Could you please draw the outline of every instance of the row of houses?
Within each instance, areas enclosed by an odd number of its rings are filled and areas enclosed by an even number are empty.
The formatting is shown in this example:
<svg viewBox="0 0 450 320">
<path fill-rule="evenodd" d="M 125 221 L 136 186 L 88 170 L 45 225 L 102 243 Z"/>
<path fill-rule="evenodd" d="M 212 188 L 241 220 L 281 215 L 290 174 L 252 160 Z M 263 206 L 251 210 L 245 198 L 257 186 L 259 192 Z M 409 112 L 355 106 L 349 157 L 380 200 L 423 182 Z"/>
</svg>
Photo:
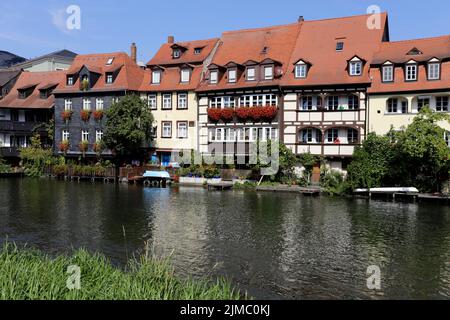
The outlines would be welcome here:
<svg viewBox="0 0 450 320">
<path fill-rule="evenodd" d="M 164 165 L 170 163 L 171 152 L 189 149 L 205 154 L 221 154 L 239 158 L 248 156 L 249 143 L 259 140 L 280 140 L 297 154 L 308 152 L 325 157 L 333 168 L 345 170 L 356 146 L 362 143 L 369 131 L 385 135 L 391 128 L 398 129 L 409 124 L 422 107 L 428 106 L 439 112 L 449 112 L 450 84 L 450 36 L 404 41 L 390 41 L 387 14 L 383 13 L 378 28 L 368 28 L 368 15 L 323 20 L 307 21 L 300 17 L 297 22 L 280 26 L 224 32 L 220 38 L 178 42 L 171 36 L 145 65 L 136 61 L 137 47 L 133 44 L 129 55 L 123 52 L 102 54 L 77 55 L 67 70 L 44 72 L 19 72 L 14 83 L 6 81 L 8 77 L 0 74 L 0 89 L 4 91 L 0 103 L 0 140 L 3 156 L 14 156 L 16 147 L 26 147 L 29 142 L 32 128 L 53 118 L 55 123 L 54 152 L 68 157 L 93 156 L 99 153 L 96 147 L 102 138 L 105 122 L 104 111 L 126 94 L 137 94 L 147 101 L 154 118 L 154 141 L 148 146 L 150 158 Z M 85 153 L 81 151 L 78 144 L 83 141 L 89 145 Z M 111 156 L 111 151 L 103 150 L 102 157 Z"/>
</svg>

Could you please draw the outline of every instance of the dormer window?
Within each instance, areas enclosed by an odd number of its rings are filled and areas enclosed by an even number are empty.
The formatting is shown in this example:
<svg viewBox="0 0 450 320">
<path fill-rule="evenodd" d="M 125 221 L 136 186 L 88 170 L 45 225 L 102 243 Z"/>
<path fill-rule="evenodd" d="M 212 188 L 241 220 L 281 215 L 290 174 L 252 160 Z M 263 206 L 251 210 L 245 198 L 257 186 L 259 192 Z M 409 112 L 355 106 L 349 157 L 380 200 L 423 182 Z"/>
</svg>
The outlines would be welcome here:
<svg viewBox="0 0 450 320">
<path fill-rule="evenodd" d="M 440 63 L 438 62 L 434 62 L 434 61 L 428 63 L 428 80 L 439 80 L 440 78 Z"/>
<path fill-rule="evenodd" d="M 216 84 L 218 81 L 218 71 L 216 70 L 214 70 L 210 72 L 210 83 L 212 84 Z"/>
<path fill-rule="evenodd" d="M 394 79 L 394 66 L 390 63 L 386 63 L 382 68 L 382 82 L 392 82 Z"/>
<path fill-rule="evenodd" d="M 108 84 L 112 84 L 113 82 L 113 74 L 111 73 L 107 73 L 106 76 L 106 83 Z"/>
<path fill-rule="evenodd" d="M 343 51 L 344 47 L 344 42 L 337 42 L 336 45 L 336 51 Z"/>
<path fill-rule="evenodd" d="M 265 66 L 264 69 L 264 79 L 267 80 L 272 80 L 273 78 L 273 66 Z"/>
<path fill-rule="evenodd" d="M 247 70 L 247 78 L 246 76 L 247 81 L 253 81 L 257 78 L 256 77 L 255 67 L 248 67 Z"/>
<path fill-rule="evenodd" d="M 362 61 L 351 61 L 349 64 L 349 72 L 350 76 L 360 76 L 362 73 Z"/>
<path fill-rule="evenodd" d="M 49 91 L 47 90 L 40 90 L 40 99 L 47 99 L 49 95 Z"/>
<path fill-rule="evenodd" d="M 297 63 L 295 67 L 295 78 L 306 78 L 307 76 L 307 64 L 302 61 L 301 61 Z"/>
<path fill-rule="evenodd" d="M 173 58 L 176 59 L 180 58 L 181 54 L 181 50 L 179 49 L 174 49 L 173 52 Z"/>
<path fill-rule="evenodd" d="M 161 80 L 161 71 L 159 70 L 154 70 L 152 73 L 152 84 L 160 84 Z"/>
<path fill-rule="evenodd" d="M 235 83 L 237 79 L 237 70 L 235 69 L 232 69 L 228 70 L 228 82 L 231 83 Z"/>
<path fill-rule="evenodd" d="M 73 86 L 74 84 L 74 80 L 73 76 L 68 76 L 67 79 L 67 85 L 69 86 Z"/>
<path fill-rule="evenodd" d="M 197 55 L 199 55 L 201 53 L 202 49 L 203 48 L 195 48 L 194 50 L 194 54 Z"/>
<path fill-rule="evenodd" d="M 416 63 L 415 62 L 411 62 L 407 64 L 405 70 L 405 80 L 408 81 L 416 81 L 417 79 L 417 75 L 418 67 Z"/>
<path fill-rule="evenodd" d="M 182 69 L 181 70 L 181 82 L 184 83 L 188 83 L 190 80 L 190 70 L 186 68 Z"/>
<path fill-rule="evenodd" d="M 114 57 L 112 57 L 108 59 L 106 65 L 112 65 L 113 61 L 114 61 Z"/>
</svg>

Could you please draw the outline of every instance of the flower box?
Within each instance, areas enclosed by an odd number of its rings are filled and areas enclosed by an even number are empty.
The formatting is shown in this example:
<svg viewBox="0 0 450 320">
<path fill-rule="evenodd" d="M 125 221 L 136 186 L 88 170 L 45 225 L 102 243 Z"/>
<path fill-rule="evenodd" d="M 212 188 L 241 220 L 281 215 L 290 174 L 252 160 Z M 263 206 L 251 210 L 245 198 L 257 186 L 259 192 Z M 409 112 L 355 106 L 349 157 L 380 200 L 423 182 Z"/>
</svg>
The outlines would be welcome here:
<svg viewBox="0 0 450 320">
<path fill-rule="evenodd" d="M 62 111 L 61 116 L 62 120 L 67 122 L 68 121 L 71 119 L 73 112 L 72 110 L 64 110 L 66 111 Z"/>
<path fill-rule="evenodd" d="M 63 140 L 59 145 L 59 150 L 65 154 L 66 154 L 70 147 L 70 145 L 69 141 L 65 140 Z"/>
<path fill-rule="evenodd" d="M 222 115 L 221 109 L 213 108 L 211 108 L 207 110 L 209 119 L 215 122 L 218 122 L 221 118 L 221 113 Z"/>
<path fill-rule="evenodd" d="M 81 119 L 85 122 L 88 122 L 90 118 L 91 112 L 90 110 L 82 110 L 80 111 L 80 115 Z"/>
<path fill-rule="evenodd" d="M 95 121 L 99 121 L 103 118 L 104 114 L 105 113 L 101 110 L 97 110 L 93 112 L 93 117 Z"/>
</svg>

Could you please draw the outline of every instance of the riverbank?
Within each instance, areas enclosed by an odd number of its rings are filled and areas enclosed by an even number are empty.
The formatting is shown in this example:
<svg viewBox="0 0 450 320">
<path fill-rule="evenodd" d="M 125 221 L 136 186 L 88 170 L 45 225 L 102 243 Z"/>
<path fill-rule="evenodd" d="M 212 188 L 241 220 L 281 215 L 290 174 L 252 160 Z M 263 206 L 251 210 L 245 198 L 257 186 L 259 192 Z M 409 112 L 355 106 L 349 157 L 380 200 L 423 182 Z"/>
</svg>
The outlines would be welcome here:
<svg viewBox="0 0 450 320">
<path fill-rule="evenodd" d="M 242 297 L 238 291 L 232 288 L 230 283 L 222 279 L 215 281 L 184 279 L 177 278 L 167 260 L 143 257 L 138 260 L 131 260 L 124 271 L 113 266 L 106 257 L 100 254 L 91 254 L 84 250 L 80 250 L 69 256 L 62 255 L 55 258 L 51 258 L 39 251 L 32 249 L 20 249 L 15 245 L 8 243 L 3 245 L 0 252 L 0 299 L 7 300 L 147 300 L 238 300 Z M 72 276 L 68 271 L 68 266 L 78 266 L 81 272 L 80 279 L 80 289 L 69 290 L 67 286 L 68 278 Z"/>
</svg>

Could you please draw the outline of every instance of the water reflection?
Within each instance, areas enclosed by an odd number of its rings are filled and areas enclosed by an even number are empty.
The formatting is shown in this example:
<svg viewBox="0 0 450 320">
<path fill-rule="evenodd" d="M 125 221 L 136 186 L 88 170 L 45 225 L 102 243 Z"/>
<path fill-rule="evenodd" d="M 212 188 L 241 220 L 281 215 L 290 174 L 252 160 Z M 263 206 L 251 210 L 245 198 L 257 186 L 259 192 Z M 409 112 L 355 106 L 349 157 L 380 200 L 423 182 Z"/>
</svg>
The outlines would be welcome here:
<svg viewBox="0 0 450 320">
<path fill-rule="evenodd" d="M 195 188 L 147 189 L 133 186 L 80 183 L 68 183 L 46 180 L 1 180 L 0 185 L 0 230 L 3 241 L 7 235 L 10 240 L 34 245 L 53 254 L 80 247 L 103 252 L 118 264 L 123 264 L 131 255 L 142 253 L 147 242 L 157 255 L 171 255 L 178 274 L 197 277 L 208 275 L 229 277 L 242 289 L 259 298 L 307 299 L 312 298 L 450 298 L 450 214 L 447 206 L 438 206 L 327 198 L 316 199 L 289 194 L 281 194 L 242 192 L 211 192 Z M 382 290 L 377 293 L 366 288 L 366 270 L 369 265 L 380 265 L 382 274 Z"/>
</svg>

